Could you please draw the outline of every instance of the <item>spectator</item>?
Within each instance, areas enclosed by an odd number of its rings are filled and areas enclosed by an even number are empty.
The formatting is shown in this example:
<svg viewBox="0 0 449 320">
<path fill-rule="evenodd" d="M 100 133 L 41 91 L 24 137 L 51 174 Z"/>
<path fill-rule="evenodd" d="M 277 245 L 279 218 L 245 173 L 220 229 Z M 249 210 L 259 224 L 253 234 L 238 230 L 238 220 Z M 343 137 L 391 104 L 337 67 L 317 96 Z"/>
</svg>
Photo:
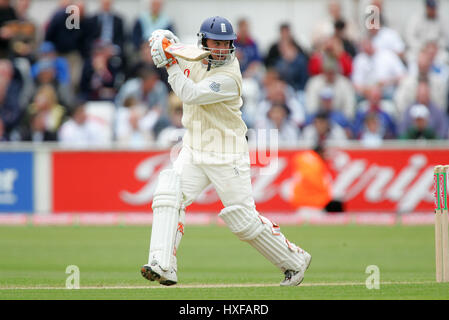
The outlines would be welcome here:
<svg viewBox="0 0 449 320">
<path fill-rule="evenodd" d="M 338 62 L 333 58 L 323 60 L 323 73 L 310 78 L 305 89 L 305 104 L 308 115 L 312 114 L 318 111 L 320 102 L 320 93 L 323 88 L 328 87 L 332 88 L 334 93 L 333 102 L 333 109 L 341 111 L 349 119 L 353 118 L 355 110 L 355 93 L 351 83 L 348 79 L 339 73 L 339 67 Z"/>
<path fill-rule="evenodd" d="M 249 24 L 247 20 L 243 18 L 238 21 L 237 39 L 235 40 L 234 44 L 236 48 L 236 56 L 239 61 L 242 74 L 244 78 L 255 76 L 260 72 L 262 61 L 257 44 L 251 35 L 249 28 Z"/>
<path fill-rule="evenodd" d="M 343 16 L 342 10 L 341 1 L 337 0 L 329 0 L 327 4 L 327 16 L 316 24 L 313 29 L 311 39 L 312 37 L 312 44 L 314 48 L 319 47 L 321 42 L 335 34 L 336 30 L 335 26 L 337 21 L 342 22 L 346 27 L 346 34 L 349 40 L 354 41 L 358 36 L 358 31 L 355 24 L 348 20 Z"/>
<path fill-rule="evenodd" d="M 317 112 L 308 116 L 307 118 L 306 125 L 313 123 L 314 119 L 318 113 L 323 112 L 327 113 L 332 124 L 336 124 L 344 129 L 348 138 L 352 138 L 352 126 L 350 121 L 346 117 L 343 112 L 334 109 L 333 104 L 334 95 L 334 90 L 330 87 L 324 87 L 320 92 L 320 104 Z"/>
<path fill-rule="evenodd" d="M 47 84 L 39 88 L 32 102 L 28 108 L 25 115 L 22 127 L 22 139 L 30 141 L 35 130 L 39 132 L 47 132 L 50 138 L 52 133 L 56 136 L 58 130 L 63 121 L 66 112 L 65 108 L 58 103 L 56 91 L 51 85 Z M 36 125 L 40 129 L 38 130 L 32 126 Z"/>
<path fill-rule="evenodd" d="M 390 105 L 386 102 L 382 100 L 382 92 L 380 86 L 372 86 L 367 92 L 367 101 L 360 102 L 354 121 L 354 136 L 360 140 L 366 129 L 366 119 L 368 115 L 374 115 L 378 118 L 377 133 L 384 139 L 394 139 L 397 135 L 397 129 L 395 119 L 393 115 L 394 110 L 389 109 Z M 371 119 L 367 125 L 375 125 Z M 373 132 L 371 129 L 367 132 Z"/>
<path fill-rule="evenodd" d="M 85 60 L 80 85 L 80 91 L 83 98 L 87 100 L 96 101 L 113 101 L 117 93 L 117 88 L 120 86 L 124 76 L 121 71 L 121 60 L 117 57 L 116 46 L 102 40 L 98 40 L 94 45 L 92 54 L 90 58 Z"/>
<path fill-rule="evenodd" d="M 347 33 L 347 29 L 346 24 L 344 20 L 336 20 L 334 24 L 335 33 L 334 34 L 336 38 L 340 40 L 343 45 L 343 48 L 347 54 L 348 54 L 353 58 L 356 56 L 357 52 L 355 41 L 354 41 L 348 37 Z"/>
<path fill-rule="evenodd" d="M 55 50 L 53 43 L 48 41 L 42 43 L 39 48 L 38 53 L 38 61 L 32 65 L 31 70 L 31 74 L 34 79 L 36 79 L 39 73 L 39 61 L 47 61 L 51 62 L 54 67 L 55 72 L 56 81 L 64 85 L 70 85 L 70 72 L 68 63 L 67 59 L 58 56 Z"/>
<path fill-rule="evenodd" d="M 300 93 L 303 92 L 308 78 L 307 67 L 307 57 L 301 52 L 300 52 L 292 42 L 286 42 L 279 43 L 280 58 L 275 65 L 275 67 L 279 73 L 281 78 L 287 83 L 296 91 Z"/>
<path fill-rule="evenodd" d="M 0 118 L 3 124 L 5 135 L 9 140 L 11 133 L 16 127 L 19 122 L 22 115 L 22 107 L 20 104 L 19 100 L 22 88 L 22 82 L 14 77 L 15 71 L 11 62 L 5 59 L 1 59 L 0 62 Z"/>
<path fill-rule="evenodd" d="M 22 132 L 21 137 L 21 141 L 44 142 L 48 142 L 57 141 L 57 133 L 53 131 L 48 130 L 46 127 L 46 118 L 45 111 L 38 111 L 30 116 L 29 122 L 29 126 L 26 130 Z"/>
<path fill-rule="evenodd" d="M 10 48 L 9 42 L 13 34 L 13 30 L 7 25 L 9 21 L 12 21 L 17 19 L 16 13 L 14 9 L 10 4 L 10 0 L 0 0 L 0 59 L 4 58 L 8 58 L 10 55 L 9 47 Z"/>
<path fill-rule="evenodd" d="M 75 147 L 104 146 L 108 141 L 105 128 L 93 119 L 89 117 L 86 111 L 86 103 L 83 101 L 78 101 L 72 111 L 71 117 L 63 123 L 58 132 L 58 139 L 62 146 L 71 147 Z"/>
<path fill-rule="evenodd" d="M 15 67 L 20 75 L 23 85 L 22 94 L 20 98 L 21 105 L 27 105 L 32 97 L 34 86 L 33 80 L 30 76 L 31 69 L 31 65 L 36 59 L 36 55 L 38 31 L 38 25 L 31 20 L 28 16 L 28 11 L 31 0 L 15 0 L 15 6 L 17 19 L 7 25 L 14 30 L 11 34 L 10 43 L 10 55 Z"/>
<path fill-rule="evenodd" d="M 35 48 L 37 29 L 36 25 L 29 20 L 26 15 L 30 0 L 15 0 L 14 2 L 9 0 L 0 0 L 0 59 L 7 58 L 13 62 L 15 70 L 15 77 L 21 78 L 22 88 L 23 95 L 19 99 L 21 106 L 29 102 L 29 94 L 31 90 L 32 81 L 29 78 L 30 61 L 33 57 L 33 52 Z"/>
<path fill-rule="evenodd" d="M 147 41 L 150 37 L 153 31 L 160 29 L 167 29 L 175 33 L 174 27 L 170 17 L 167 16 L 163 11 L 164 0 L 149 0 L 149 11 L 142 12 L 134 25 L 132 35 L 132 41 L 136 50 L 140 48 L 141 44 Z"/>
<path fill-rule="evenodd" d="M 364 118 L 363 122 L 364 122 L 360 135 L 360 141 L 363 146 L 371 148 L 375 148 L 379 147 L 383 144 L 384 136 L 384 132 L 383 132 L 379 117 L 375 112 L 368 112 Z"/>
<path fill-rule="evenodd" d="M 30 18 L 28 14 L 28 10 L 31 4 L 31 0 L 15 0 L 15 10 L 17 18 L 15 25 L 16 31 L 14 35 L 11 39 L 11 46 L 12 52 L 15 57 L 24 57 L 31 61 L 32 61 L 34 52 L 37 44 L 38 28 L 37 24 L 33 22 Z"/>
<path fill-rule="evenodd" d="M 26 11 L 29 5 L 29 0 L 17 0 L 15 4 L 15 9 L 10 7 L 5 10 L 0 10 L 0 55 L 11 58 L 20 57 L 24 57 L 28 59 L 32 59 L 32 54 L 35 47 L 37 31 L 37 26 L 26 17 Z M 1 20 L 5 21 L 2 24 Z M 0 2 L 0 9 L 1 7 L 1 0 Z"/>
<path fill-rule="evenodd" d="M 113 69 L 119 69 L 124 72 L 127 62 L 126 48 L 124 20 L 121 16 L 113 11 L 114 0 L 100 0 L 100 11 L 91 18 L 91 22 L 93 30 L 92 42 L 90 46 L 93 52 L 96 49 L 92 48 L 99 43 L 109 44 L 109 45 L 113 46 L 113 56 L 109 59 Z M 120 73 L 122 77 L 125 73 Z M 120 79 L 120 81 L 124 81 L 124 79 Z"/>
<path fill-rule="evenodd" d="M 277 71 L 276 73 L 270 73 L 264 80 L 264 96 L 257 108 L 257 113 L 253 123 L 254 127 L 262 128 L 266 120 L 266 116 L 273 104 L 279 104 L 284 105 L 289 109 L 290 118 L 298 128 L 304 124 L 305 120 L 305 115 L 303 107 L 298 98 L 296 93 L 293 88 L 284 81 L 276 78 Z"/>
<path fill-rule="evenodd" d="M 270 137 L 269 130 L 275 129 L 277 131 L 279 143 L 296 143 L 299 139 L 299 129 L 295 122 L 290 119 L 290 111 L 288 107 L 284 104 L 276 102 L 273 102 L 270 107 L 267 113 L 263 122 L 259 123 L 259 125 L 256 129 L 261 129 L 269 131 L 262 136 L 268 139 Z"/>
<path fill-rule="evenodd" d="M 157 142 L 158 146 L 167 148 L 173 146 L 179 142 L 181 142 L 183 137 L 186 130 L 183 126 L 182 121 L 183 111 L 183 107 L 182 102 L 173 92 L 169 96 L 169 109 L 170 125 L 162 130 L 158 137 Z"/>
<path fill-rule="evenodd" d="M 367 90 L 365 99 L 359 102 L 356 108 L 359 112 L 360 110 L 365 111 L 370 109 L 373 105 L 388 114 L 388 115 L 396 125 L 401 119 L 401 114 L 392 100 L 386 99 L 382 97 L 382 91 L 380 86 L 375 85 Z"/>
<path fill-rule="evenodd" d="M 359 99 L 365 97 L 366 90 L 375 85 L 381 85 L 383 96 L 388 99 L 392 99 L 395 90 L 399 82 L 406 74 L 406 69 L 404 65 L 397 55 L 387 50 L 381 50 L 375 49 L 371 40 L 366 38 L 361 41 L 361 49 L 354 59 L 353 67 L 353 71 L 351 79 Z"/>
<path fill-rule="evenodd" d="M 260 55 L 258 46 L 257 44 L 251 35 L 249 28 L 249 24 L 247 19 L 244 18 L 239 20 L 238 25 L 237 34 L 237 38 L 234 43 L 236 50 L 236 56 L 239 61 L 240 65 L 240 70 L 245 78 L 256 76 L 260 73 L 260 69 L 262 65 L 262 59 Z"/>
<path fill-rule="evenodd" d="M 125 39 L 124 23 L 121 16 L 113 12 L 113 0 L 100 0 L 100 11 L 91 18 L 94 32 L 93 37 L 93 41 L 95 42 L 99 40 L 104 43 L 110 43 L 115 45 L 118 49 L 124 47 Z"/>
<path fill-rule="evenodd" d="M 372 44 L 375 50 L 386 50 L 395 53 L 402 61 L 406 61 L 405 52 L 406 46 L 399 33 L 395 30 L 384 25 L 385 24 L 380 23 L 380 28 L 368 28 L 369 36 L 371 39 Z"/>
<path fill-rule="evenodd" d="M 242 78 L 242 96 L 243 104 L 241 108 L 242 118 L 248 128 L 252 128 L 253 124 L 253 121 L 258 113 L 257 107 L 260 102 L 262 94 L 262 87 L 260 82 L 253 78 Z M 262 76 L 262 82 L 266 74 L 266 71 Z"/>
<path fill-rule="evenodd" d="M 143 147 L 154 140 L 151 130 L 145 128 L 144 118 L 147 111 L 145 107 L 136 103 L 137 101 L 130 99 L 125 104 L 125 106 L 119 108 L 117 119 L 117 128 L 116 130 L 117 142 L 133 148 L 139 148 Z"/>
<path fill-rule="evenodd" d="M 145 66 L 145 68 L 141 69 L 137 78 L 131 79 L 124 83 L 116 97 L 115 101 L 118 106 L 122 106 L 126 98 L 133 97 L 140 103 L 147 106 L 147 108 L 158 108 L 167 113 L 168 97 L 168 90 L 159 78 L 159 76 L 154 67 L 150 66 Z"/>
<path fill-rule="evenodd" d="M 279 28 L 279 39 L 273 44 L 270 47 L 264 61 L 266 67 L 269 68 L 275 65 L 281 57 L 280 49 L 280 45 L 284 42 L 289 42 L 293 44 L 296 48 L 300 54 L 307 56 L 306 53 L 296 41 L 291 31 L 290 23 L 282 23 Z"/>
<path fill-rule="evenodd" d="M 152 111 L 151 114 L 156 114 L 157 116 L 156 122 L 151 127 L 156 137 L 164 127 L 168 125 L 168 90 L 164 83 L 160 80 L 157 72 L 156 72 L 154 67 L 147 67 L 141 70 L 138 78 L 128 80 L 120 89 L 115 100 L 115 104 L 119 107 L 124 105 L 125 101 L 131 98 L 137 102 L 138 104 L 146 106 L 147 110 Z M 147 128 L 150 127 L 148 124 Z"/>
<path fill-rule="evenodd" d="M 448 53 L 446 51 L 442 51 L 438 49 L 438 41 L 431 41 L 425 44 L 425 49 L 429 56 L 429 60 L 431 61 L 430 72 L 431 75 L 440 78 L 442 82 L 449 83 L 449 66 L 447 57 Z M 412 72 L 412 70 L 409 71 Z"/>
<path fill-rule="evenodd" d="M 302 138 L 308 147 L 314 148 L 319 145 L 323 145 L 327 142 L 332 141 L 341 143 L 347 141 L 347 137 L 345 131 L 337 124 L 330 121 L 328 113 L 324 111 L 320 111 L 315 117 L 312 123 L 306 126 L 303 131 Z"/>
<path fill-rule="evenodd" d="M 63 105 L 67 109 L 71 107 L 73 103 L 74 99 L 74 93 L 72 89 L 66 80 L 63 69 L 58 69 L 59 67 L 63 68 L 63 61 L 60 61 L 62 64 L 58 64 L 54 59 L 48 58 L 43 58 L 45 59 L 40 59 L 32 69 L 35 76 L 34 82 L 36 88 L 37 88 L 43 85 L 52 85 L 56 90 L 58 99 Z"/>
<path fill-rule="evenodd" d="M 76 23 L 78 20 L 74 20 L 70 17 L 72 13 L 66 13 L 66 8 L 64 7 L 58 9 L 58 10 L 51 19 L 46 30 L 45 37 L 45 41 L 49 41 L 54 44 L 57 53 L 67 59 L 69 65 L 71 78 L 70 79 L 72 89 L 77 90 L 80 82 L 83 63 L 83 59 L 85 59 L 89 56 L 91 39 L 94 30 L 89 19 L 86 18 L 85 7 L 84 1 L 78 0 L 73 2 L 78 8 L 79 12 L 79 26 L 73 26 L 73 28 L 67 28 L 66 22 L 71 22 Z"/>
<path fill-rule="evenodd" d="M 352 72 L 352 58 L 344 49 L 343 43 L 341 39 L 336 36 L 332 36 L 325 39 L 315 52 L 311 55 L 308 66 L 308 71 L 311 76 L 317 75 L 323 73 L 323 66 L 324 60 L 329 59 L 334 59 L 338 61 L 341 72 L 344 76 L 349 77 Z"/>
<path fill-rule="evenodd" d="M 405 133 L 401 135 L 401 139 L 424 140 L 432 140 L 437 138 L 436 132 L 433 128 L 429 126 L 429 118 L 430 114 L 428 109 L 425 105 L 415 104 L 410 110 L 410 115 L 413 121 L 410 127 L 406 128 Z"/>
<path fill-rule="evenodd" d="M 414 15 L 409 21 L 406 30 L 406 40 L 411 52 L 410 59 L 412 60 L 416 57 L 423 46 L 430 41 L 436 41 L 438 44 L 438 50 L 444 52 L 447 47 L 447 28 L 440 14 L 437 0 L 424 0 L 425 6 L 425 12 Z"/>
<path fill-rule="evenodd" d="M 264 114 L 268 111 L 269 107 L 268 99 L 270 86 L 278 82 L 282 82 L 278 71 L 273 67 L 268 67 L 265 71 L 261 80 L 257 81 L 253 78 L 243 78 L 243 89 L 242 93 L 243 105 L 241 109 L 243 119 L 248 128 L 254 128 L 258 120 L 262 121 Z M 294 89 L 287 85 L 286 84 L 287 95 L 295 95 Z M 264 108 L 261 114 L 260 108 Z"/>
<path fill-rule="evenodd" d="M 431 48 L 426 47 L 421 50 L 419 54 L 417 64 L 410 66 L 410 71 L 408 76 L 401 80 L 395 93 L 394 100 L 400 113 L 403 113 L 415 100 L 419 81 L 420 82 L 425 82 L 429 83 L 431 99 L 441 110 L 446 111 L 448 99 L 448 83 L 446 78 L 438 70 L 433 68 L 433 62 L 434 56 Z"/>
<path fill-rule="evenodd" d="M 411 112 L 413 105 L 417 104 L 426 106 L 429 112 L 429 126 L 435 130 L 436 135 L 438 139 L 446 139 L 448 136 L 448 121 L 447 116 L 443 110 L 439 107 L 435 105 L 431 99 L 429 83 L 422 81 L 418 83 L 416 99 L 414 103 L 406 109 L 403 115 L 402 121 L 400 125 L 400 134 L 403 134 L 412 126 L 413 120 Z"/>
<path fill-rule="evenodd" d="M 124 83 L 116 97 L 115 101 L 117 105 L 122 105 L 126 98 L 131 96 L 149 108 L 159 107 L 162 111 L 167 112 L 168 96 L 168 91 L 164 83 L 160 80 L 158 72 L 156 71 L 156 67 L 149 65 L 145 65 L 139 72 L 137 78 L 130 79 Z"/>
<path fill-rule="evenodd" d="M 267 68 L 263 78 L 262 81 L 262 87 L 266 88 L 265 89 L 270 87 L 271 85 L 276 83 L 277 81 L 281 81 L 280 75 L 278 71 L 273 67 L 269 67 L 271 68 Z"/>
</svg>

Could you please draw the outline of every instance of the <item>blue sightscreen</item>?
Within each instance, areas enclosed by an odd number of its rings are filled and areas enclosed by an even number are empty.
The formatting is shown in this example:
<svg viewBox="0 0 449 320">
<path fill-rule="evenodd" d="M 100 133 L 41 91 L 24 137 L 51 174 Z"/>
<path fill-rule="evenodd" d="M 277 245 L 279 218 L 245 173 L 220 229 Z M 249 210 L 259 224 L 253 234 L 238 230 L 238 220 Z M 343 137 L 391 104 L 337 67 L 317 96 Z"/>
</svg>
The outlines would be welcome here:
<svg viewBox="0 0 449 320">
<path fill-rule="evenodd" d="M 0 212 L 15 213 L 13 212 L 29 213 L 33 213 L 33 154 L 30 152 L 0 152 Z"/>
</svg>

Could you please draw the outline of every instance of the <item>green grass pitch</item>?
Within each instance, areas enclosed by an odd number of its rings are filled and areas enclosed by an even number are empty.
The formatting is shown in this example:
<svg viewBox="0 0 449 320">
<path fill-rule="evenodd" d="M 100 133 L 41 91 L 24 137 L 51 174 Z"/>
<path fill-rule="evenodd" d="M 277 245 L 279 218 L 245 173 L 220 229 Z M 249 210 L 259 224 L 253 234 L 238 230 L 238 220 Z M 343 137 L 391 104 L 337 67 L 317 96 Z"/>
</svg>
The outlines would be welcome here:
<svg viewBox="0 0 449 320">
<path fill-rule="evenodd" d="M 0 299 L 140 299 L 163 300 L 285 300 L 314 299 L 449 299 L 449 284 L 435 284 L 434 230 L 432 226 L 309 226 L 285 226 L 281 229 L 288 239 L 310 252 L 313 258 L 302 285 L 288 288 L 277 286 L 284 276 L 248 244 L 239 241 L 226 227 L 212 226 L 186 226 L 186 232 L 178 252 L 178 286 L 165 287 L 140 277 L 140 266 L 147 262 L 150 234 L 150 227 L 117 226 L 113 227 L 78 226 L 64 227 L 0 227 Z M 66 279 L 69 275 L 64 272 L 69 265 L 79 266 L 81 290 L 65 290 Z M 367 289 L 365 282 L 370 275 L 365 270 L 370 265 L 378 266 L 380 273 L 380 289 Z"/>
</svg>

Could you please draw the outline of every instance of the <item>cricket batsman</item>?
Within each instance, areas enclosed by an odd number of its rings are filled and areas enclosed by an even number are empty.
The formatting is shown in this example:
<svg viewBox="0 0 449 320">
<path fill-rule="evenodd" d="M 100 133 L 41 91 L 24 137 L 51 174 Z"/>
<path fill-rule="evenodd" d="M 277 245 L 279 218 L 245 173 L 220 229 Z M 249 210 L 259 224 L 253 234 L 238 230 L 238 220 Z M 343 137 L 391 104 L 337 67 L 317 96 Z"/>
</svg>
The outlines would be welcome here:
<svg viewBox="0 0 449 320">
<path fill-rule="evenodd" d="M 215 16 L 207 19 L 202 23 L 198 35 L 198 46 L 210 52 L 208 57 L 200 61 L 189 61 L 178 59 L 164 51 L 166 47 L 180 40 L 169 30 L 155 30 L 149 40 L 153 62 L 158 68 L 165 67 L 169 76 L 168 81 L 174 92 L 183 101 L 183 114 L 182 123 L 186 129 L 181 150 L 172 168 L 164 170 L 160 173 L 152 204 L 153 219 L 148 263 L 141 268 L 142 276 L 151 281 L 157 281 L 163 285 L 172 285 L 177 283 L 177 264 L 176 253 L 184 232 L 185 210 L 208 185 L 212 183 L 225 208 L 218 214 L 230 229 L 240 240 L 247 242 L 284 273 L 285 277 L 280 286 L 295 286 L 301 283 L 311 260 L 311 255 L 285 238 L 277 225 L 257 213 L 252 193 L 249 152 L 246 137 L 247 128 L 241 116 L 242 97 L 242 77 L 233 42 L 237 37 L 230 22 L 223 17 Z"/>
</svg>

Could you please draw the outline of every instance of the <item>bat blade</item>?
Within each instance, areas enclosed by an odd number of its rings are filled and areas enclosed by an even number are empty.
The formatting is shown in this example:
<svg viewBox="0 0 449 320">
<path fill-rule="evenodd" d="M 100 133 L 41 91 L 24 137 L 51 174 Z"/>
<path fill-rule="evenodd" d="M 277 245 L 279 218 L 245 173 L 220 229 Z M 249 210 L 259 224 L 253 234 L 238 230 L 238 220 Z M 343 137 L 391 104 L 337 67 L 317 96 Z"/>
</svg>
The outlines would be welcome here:
<svg viewBox="0 0 449 320">
<path fill-rule="evenodd" d="M 193 45 L 189 45 L 180 43 L 176 43 L 169 46 L 165 49 L 166 52 L 171 54 L 176 57 L 178 57 L 188 61 L 198 61 L 203 59 L 208 56 L 210 52 L 199 48 Z"/>
</svg>

